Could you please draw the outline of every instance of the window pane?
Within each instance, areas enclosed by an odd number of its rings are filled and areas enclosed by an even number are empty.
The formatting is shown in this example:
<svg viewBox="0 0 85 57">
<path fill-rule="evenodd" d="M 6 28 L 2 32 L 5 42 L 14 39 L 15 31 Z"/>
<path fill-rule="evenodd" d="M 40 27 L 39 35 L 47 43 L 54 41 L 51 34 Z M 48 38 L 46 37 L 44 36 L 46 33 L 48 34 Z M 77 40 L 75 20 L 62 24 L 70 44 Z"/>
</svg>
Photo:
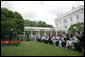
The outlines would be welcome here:
<svg viewBox="0 0 85 57">
<path fill-rule="evenodd" d="M 76 15 L 76 18 L 79 19 L 79 15 Z"/>
<path fill-rule="evenodd" d="M 66 25 L 65 28 L 67 28 Z"/>
<path fill-rule="evenodd" d="M 67 20 L 64 20 L 63 23 L 67 23 Z"/>
<path fill-rule="evenodd" d="M 71 22 L 72 21 L 72 17 L 70 17 Z"/>
</svg>

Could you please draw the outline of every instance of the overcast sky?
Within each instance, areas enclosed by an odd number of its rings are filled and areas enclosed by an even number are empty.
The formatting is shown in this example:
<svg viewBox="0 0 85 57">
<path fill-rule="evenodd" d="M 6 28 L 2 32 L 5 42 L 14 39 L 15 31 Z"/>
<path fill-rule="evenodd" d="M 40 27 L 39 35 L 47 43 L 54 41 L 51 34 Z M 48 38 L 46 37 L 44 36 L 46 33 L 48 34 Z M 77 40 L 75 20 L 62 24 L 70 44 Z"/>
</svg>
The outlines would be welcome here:
<svg viewBox="0 0 85 57">
<path fill-rule="evenodd" d="M 26 21 L 27 19 L 30 20 L 36 21 L 34 20 L 40 21 L 44 21 L 48 24 L 50 24 L 54 26 L 55 28 L 55 22 L 54 24 L 55 17 L 56 19 L 58 15 L 63 14 L 71 10 L 72 10 L 72 8 L 73 6 L 78 7 L 80 5 L 84 5 L 84 1 L 1 1 L 1 8 L 4 7 L 8 8 L 10 10 L 19 12 L 23 17 Z"/>
</svg>

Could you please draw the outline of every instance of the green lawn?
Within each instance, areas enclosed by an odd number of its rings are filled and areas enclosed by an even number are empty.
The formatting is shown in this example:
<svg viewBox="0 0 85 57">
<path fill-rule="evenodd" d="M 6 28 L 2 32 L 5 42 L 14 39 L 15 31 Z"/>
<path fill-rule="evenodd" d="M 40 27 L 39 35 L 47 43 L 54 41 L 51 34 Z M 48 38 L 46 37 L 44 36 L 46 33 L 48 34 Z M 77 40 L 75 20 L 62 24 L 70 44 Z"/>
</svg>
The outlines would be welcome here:
<svg viewBox="0 0 85 57">
<path fill-rule="evenodd" d="M 82 56 L 82 53 L 77 53 L 79 52 L 71 50 L 67 50 L 64 48 L 60 47 L 56 47 L 52 45 L 44 44 L 44 43 L 29 41 L 25 41 L 27 42 L 21 42 L 21 45 L 20 46 L 10 47 L 1 47 L 1 56 Z"/>
</svg>

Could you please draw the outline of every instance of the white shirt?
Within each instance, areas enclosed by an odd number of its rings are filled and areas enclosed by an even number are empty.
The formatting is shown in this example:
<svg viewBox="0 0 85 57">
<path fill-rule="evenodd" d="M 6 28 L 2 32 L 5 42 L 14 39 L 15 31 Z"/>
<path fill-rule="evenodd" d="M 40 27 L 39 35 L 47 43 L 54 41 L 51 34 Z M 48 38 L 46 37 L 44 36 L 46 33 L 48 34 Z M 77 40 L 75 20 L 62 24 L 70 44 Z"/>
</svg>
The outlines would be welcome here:
<svg viewBox="0 0 85 57">
<path fill-rule="evenodd" d="M 76 43 L 80 41 L 75 37 L 74 36 L 74 41 L 72 41 Z"/>
<path fill-rule="evenodd" d="M 42 36 L 41 40 L 45 40 L 47 38 L 43 37 Z"/>
<path fill-rule="evenodd" d="M 51 39 L 53 42 L 56 42 L 56 37 L 53 36 Z"/>
<path fill-rule="evenodd" d="M 61 37 L 56 37 L 57 40 L 61 39 L 59 38 Z"/>
<path fill-rule="evenodd" d="M 49 37 L 48 37 L 44 40 L 49 40 Z"/>
</svg>

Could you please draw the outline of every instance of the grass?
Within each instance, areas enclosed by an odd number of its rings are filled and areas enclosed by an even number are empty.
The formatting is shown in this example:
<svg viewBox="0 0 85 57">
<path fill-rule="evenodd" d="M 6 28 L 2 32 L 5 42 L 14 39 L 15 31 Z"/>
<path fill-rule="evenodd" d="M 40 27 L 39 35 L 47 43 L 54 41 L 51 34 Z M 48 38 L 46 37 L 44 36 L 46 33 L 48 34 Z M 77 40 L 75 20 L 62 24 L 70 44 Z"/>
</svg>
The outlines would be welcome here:
<svg viewBox="0 0 85 57">
<path fill-rule="evenodd" d="M 77 51 L 71 50 L 67 50 L 64 48 L 60 47 L 56 47 L 52 45 L 44 44 L 44 43 L 29 41 L 25 41 L 27 42 L 21 42 L 21 45 L 20 46 L 10 47 L 1 47 L 1 56 L 83 56 L 82 53 L 78 53 Z"/>
</svg>

